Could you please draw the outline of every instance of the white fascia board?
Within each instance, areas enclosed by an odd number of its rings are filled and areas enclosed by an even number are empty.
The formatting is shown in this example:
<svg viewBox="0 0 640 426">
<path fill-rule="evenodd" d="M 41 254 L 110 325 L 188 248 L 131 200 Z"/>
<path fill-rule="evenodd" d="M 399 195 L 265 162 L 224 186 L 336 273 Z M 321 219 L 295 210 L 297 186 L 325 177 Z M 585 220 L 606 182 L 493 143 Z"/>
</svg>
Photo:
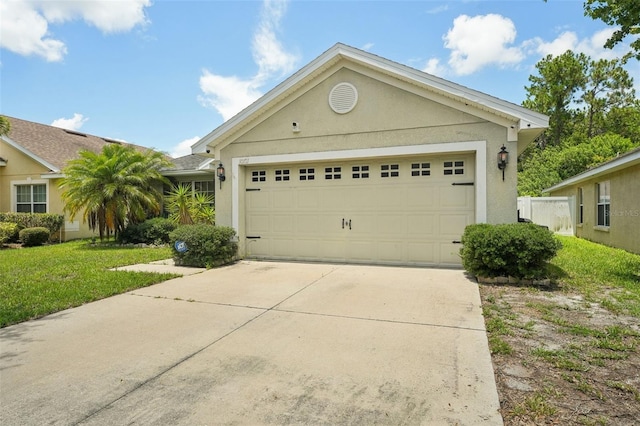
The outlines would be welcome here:
<svg viewBox="0 0 640 426">
<path fill-rule="evenodd" d="M 65 177 L 66 175 L 62 173 L 50 173 L 46 174 L 42 174 L 41 176 L 41 179 L 60 179 Z"/>
<path fill-rule="evenodd" d="M 603 174 L 612 172 L 632 165 L 636 163 L 640 163 L 640 149 L 628 155 L 624 155 L 609 162 L 577 175 L 567 179 L 549 188 L 543 190 L 543 192 L 549 192 L 561 189 Z"/>
<path fill-rule="evenodd" d="M 202 162 L 197 168 L 197 170 L 211 170 L 210 164 L 211 165 L 215 160 L 215 158 L 209 158 Z"/>
<path fill-rule="evenodd" d="M 6 135 L 1 136 L 2 140 L 17 150 L 54 172 L 60 172 L 60 169 L 52 164 L 41 158 L 14 141 Z"/>
<path fill-rule="evenodd" d="M 474 152 L 476 157 L 475 172 L 475 223 L 487 223 L 487 164 L 486 160 L 487 146 L 487 141 L 470 141 L 468 142 L 459 142 L 417 145 L 362 149 L 334 151 L 310 152 L 302 153 L 241 157 L 232 158 L 231 174 L 232 196 L 232 226 L 239 234 L 239 199 L 240 195 L 239 170 L 240 166 L 258 165 L 280 163 L 292 163 L 310 161 L 347 160 L 365 158 L 429 154 L 464 152 Z"/>
</svg>

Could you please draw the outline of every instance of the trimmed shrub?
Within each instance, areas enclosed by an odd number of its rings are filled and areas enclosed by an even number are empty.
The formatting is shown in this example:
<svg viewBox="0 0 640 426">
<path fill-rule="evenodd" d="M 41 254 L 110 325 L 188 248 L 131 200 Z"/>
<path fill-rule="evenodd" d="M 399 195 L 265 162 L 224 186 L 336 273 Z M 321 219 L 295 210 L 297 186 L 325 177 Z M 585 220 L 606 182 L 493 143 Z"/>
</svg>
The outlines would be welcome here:
<svg viewBox="0 0 640 426">
<path fill-rule="evenodd" d="M 187 225 L 180 226 L 170 234 L 170 239 L 172 246 L 173 258 L 176 265 L 202 267 L 209 268 L 222 265 L 233 261 L 237 253 L 238 245 L 232 239 L 235 235 L 235 229 L 228 227 L 201 224 Z"/>
<path fill-rule="evenodd" d="M 32 228 L 28 228 L 22 229 L 19 233 L 19 238 L 23 245 L 23 246 L 28 247 L 39 246 L 45 243 L 49 240 L 50 235 L 50 231 L 46 228 L 42 227 L 34 227 Z"/>
<path fill-rule="evenodd" d="M 47 228 L 51 235 L 58 233 L 64 224 L 64 216 L 60 214 L 42 213 L 0 213 L 0 222 L 9 222 L 17 224 L 20 231 L 21 230 L 27 228 L 42 227 Z"/>
<path fill-rule="evenodd" d="M 170 241 L 170 233 L 176 229 L 177 225 L 169 219 L 163 218 L 153 218 L 142 223 L 128 226 L 118 236 L 119 241 L 124 244 L 130 243 L 137 244 L 157 244 L 155 245 L 168 244 Z"/>
<path fill-rule="evenodd" d="M 0 222 L 0 245 L 17 239 L 19 230 L 17 224 L 8 222 Z"/>
<path fill-rule="evenodd" d="M 562 244 L 554 237 L 553 233 L 544 227 L 530 223 L 515 223 L 498 225 L 476 224 L 467 226 L 462 237 L 463 247 L 460 251 L 464 268 L 473 275 L 483 277 L 509 276 L 519 278 L 545 278 L 547 262 L 554 257 Z"/>
</svg>

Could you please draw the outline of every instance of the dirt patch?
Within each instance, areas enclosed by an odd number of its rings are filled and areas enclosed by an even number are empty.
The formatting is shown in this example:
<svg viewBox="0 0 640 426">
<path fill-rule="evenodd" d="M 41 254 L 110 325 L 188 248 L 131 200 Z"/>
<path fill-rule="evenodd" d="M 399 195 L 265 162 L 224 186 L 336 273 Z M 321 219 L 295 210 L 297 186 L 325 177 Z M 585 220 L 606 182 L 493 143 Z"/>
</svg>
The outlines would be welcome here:
<svg viewBox="0 0 640 426">
<path fill-rule="evenodd" d="M 541 290 L 529 287 L 480 284 L 480 290 L 503 418 L 506 425 L 640 425 L 640 319 L 612 313 L 596 303 L 576 294 L 566 294 L 559 290 Z"/>
</svg>

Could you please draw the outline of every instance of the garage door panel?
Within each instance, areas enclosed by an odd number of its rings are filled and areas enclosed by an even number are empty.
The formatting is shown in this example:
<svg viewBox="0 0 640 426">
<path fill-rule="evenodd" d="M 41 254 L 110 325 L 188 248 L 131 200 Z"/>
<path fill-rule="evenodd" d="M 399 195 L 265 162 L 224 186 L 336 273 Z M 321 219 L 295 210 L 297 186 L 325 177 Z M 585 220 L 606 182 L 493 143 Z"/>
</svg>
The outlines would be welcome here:
<svg viewBox="0 0 640 426">
<path fill-rule="evenodd" d="M 440 226 L 439 233 L 444 237 L 448 237 L 454 238 L 462 236 L 460 230 L 465 228 L 470 222 L 470 218 L 468 214 L 463 213 L 461 214 L 446 214 L 440 215 Z"/>
<path fill-rule="evenodd" d="M 431 240 L 435 237 L 435 225 L 436 215 L 432 213 L 424 213 L 422 214 L 409 214 L 406 218 L 408 233 L 407 237 L 410 239 L 415 239 L 415 238 Z"/>
<path fill-rule="evenodd" d="M 443 155 L 412 159 L 390 159 L 326 164 L 322 163 L 312 164 L 250 167 L 245 170 L 246 187 L 255 190 L 246 192 L 245 215 L 246 236 L 261 236 L 247 243 L 247 255 L 260 258 L 296 259 L 344 262 L 426 265 L 460 265 L 460 259 L 457 255 L 460 246 L 452 243 L 460 239 L 465 227 L 474 221 L 475 207 L 475 188 L 473 184 L 474 155 Z M 341 179 L 326 179 L 325 167 L 335 171 L 338 166 L 341 170 Z M 277 181 L 275 170 L 290 169 L 289 181 Z M 300 171 L 314 168 L 315 179 L 301 179 Z M 257 182 L 251 180 L 257 170 L 265 179 Z M 368 166 L 366 178 L 355 168 Z M 446 172 L 445 164 L 450 165 L 450 174 Z M 422 169 L 412 169 L 418 163 Z M 462 173 L 455 172 L 457 168 L 464 169 Z M 451 185 L 455 182 L 471 185 Z M 397 169 L 391 169 L 391 165 L 397 165 Z M 397 170 L 397 176 L 390 175 Z"/>
</svg>

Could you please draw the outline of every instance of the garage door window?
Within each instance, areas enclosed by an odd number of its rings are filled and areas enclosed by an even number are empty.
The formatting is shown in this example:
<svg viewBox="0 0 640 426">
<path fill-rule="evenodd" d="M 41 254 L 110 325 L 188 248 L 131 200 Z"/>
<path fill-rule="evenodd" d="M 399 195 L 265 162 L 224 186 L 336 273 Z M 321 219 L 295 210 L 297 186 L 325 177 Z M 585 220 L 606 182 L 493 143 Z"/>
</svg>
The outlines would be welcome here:
<svg viewBox="0 0 640 426">
<path fill-rule="evenodd" d="M 326 168 L 325 169 L 325 179 L 328 180 L 336 180 L 341 179 L 341 167 L 328 167 Z"/>
<path fill-rule="evenodd" d="M 444 164 L 444 175 L 460 175 L 464 174 L 464 161 L 445 161 Z"/>
<path fill-rule="evenodd" d="M 388 164 L 384 165 L 381 165 L 381 178 L 398 177 L 399 175 L 399 165 L 397 164 Z"/>
<path fill-rule="evenodd" d="M 262 170 L 263 171 L 252 171 L 252 182 L 265 182 L 266 180 L 266 171 Z"/>
<path fill-rule="evenodd" d="M 369 178 L 369 167 L 368 165 L 365 165 L 361 166 L 352 166 L 352 178 L 355 179 L 365 179 Z"/>
<path fill-rule="evenodd" d="M 411 176 L 430 176 L 430 163 L 412 163 L 411 166 Z"/>
<path fill-rule="evenodd" d="M 288 169 L 283 169 L 281 170 L 275 170 L 275 180 L 276 182 L 285 181 L 289 181 L 290 179 L 290 170 Z"/>
<path fill-rule="evenodd" d="M 315 179 L 315 169 L 313 168 L 308 168 L 306 169 L 300 169 L 299 172 L 299 180 L 302 181 L 310 181 Z"/>
</svg>

